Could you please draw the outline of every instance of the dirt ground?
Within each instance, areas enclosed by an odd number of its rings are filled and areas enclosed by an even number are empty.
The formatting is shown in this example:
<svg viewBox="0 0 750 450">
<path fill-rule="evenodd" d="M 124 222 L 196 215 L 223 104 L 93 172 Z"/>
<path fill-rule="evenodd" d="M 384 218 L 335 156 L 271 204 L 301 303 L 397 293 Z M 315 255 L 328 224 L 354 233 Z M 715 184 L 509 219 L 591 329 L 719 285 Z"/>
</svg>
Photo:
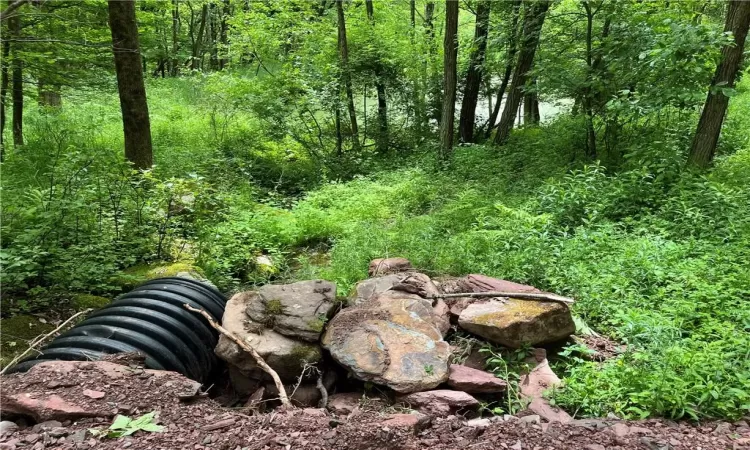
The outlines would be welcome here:
<svg viewBox="0 0 750 450">
<path fill-rule="evenodd" d="M 128 363 L 56 362 L 41 364 L 28 373 L 0 377 L 3 420 L 14 420 L 19 428 L 0 435 L 0 450 L 19 449 L 227 449 L 407 449 L 576 450 L 685 449 L 698 450 L 750 449 L 750 426 L 745 420 L 734 423 L 716 422 L 698 424 L 660 420 L 629 422 L 613 420 L 578 420 L 571 424 L 537 423 L 529 418 L 471 422 L 460 416 L 438 417 L 404 415 L 409 411 L 363 405 L 347 416 L 337 417 L 321 409 L 299 409 L 255 415 L 249 409 L 227 409 L 197 391 L 197 384 L 175 373 L 144 370 Z M 107 429 L 116 413 L 135 417 L 152 411 L 157 411 L 157 422 L 165 427 L 161 433 L 139 431 L 132 436 L 117 438 L 95 438 L 88 429 Z M 22 411 L 25 418 L 11 411 Z"/>
</svg>

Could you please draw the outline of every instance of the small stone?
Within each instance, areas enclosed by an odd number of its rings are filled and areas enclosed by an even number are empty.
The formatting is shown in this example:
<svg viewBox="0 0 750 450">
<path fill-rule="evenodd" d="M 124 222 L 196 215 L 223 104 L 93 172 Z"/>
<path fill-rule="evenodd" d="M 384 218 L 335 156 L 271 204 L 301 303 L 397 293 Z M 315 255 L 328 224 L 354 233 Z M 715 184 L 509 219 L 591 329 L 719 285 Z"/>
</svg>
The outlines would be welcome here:
<svg viewBox="0 0 750 450">
<path fill-rule="evenodd" d="M 332 412 L 339 415 L 347 415 L 351 413 L 359 407 L 360 400 L 362 399 L 362 394 L 354 392 L 352 393 L 341 393 L 330 395 L 327 407 Z"/>
<path fill-rule="evenodd" d="M 380 425 L 386 428 L 412 428 L 415 433 L 420 431 L 428 427 L 432 420 L 430 416 L 419 414 L 394 414 L 389 416 L 388 416 L 387 420 L 383 421 Z"/>
<path fill-rule="evenodd" d="M 466 392 L 472 394 L 491 393 L 504 392 L 507 388 L 507 383 L 504 381 L 487 372 L 460 365 L 450 365 L 447 384 L 454 389 Z"/>
<path fill-rule="evenodd" d="M 83 395 L 93 399 L 100 399 L 104 397 L 106 395 L 105 392 L 87 389 L 83 391 Z"/>
<path fill-rule="evenodd" d="M 16 450 L 16 445 L 13 443 L 0 443 L 0 450 Z"/>
<path fill-rule="evenodd" d="M 24 438 L 25 442 L 32 444 L 38 441 L 41 437 L 38 433 L 32 433 L 27 435 Z"/>
<path fill-rule="evenodd" d="M 473 397 L 465 392 L 448 390 L 434 390 L 430 391 L 419 392 L 399 397 L 397 399 L 413 408 L 444 416 L 458 411 L 475 409 L 479 406 L 479 402 Z"/>
<path fill-rule="evenodd" d="M 325 410 L 320 408 L 304 408 L 302 411 L 303 414 L 307 416 L 316 417 L 326 417 L 327 415 Z"/>
<path fill-rule="evenodd" d="M 669 443 L 671 445 L 675 447 L 681 445 L 681 441 L 680 441 L 675 438 L 670 438 Z"/>
<path fill-rule="evenodd" d="M 50 429 L 48 433 L 52 437 L 57 438 L 68 435 L 68 431 L 64 428 L 60 427 L 57 427 Z"/>
<path fill-rule="evenodd" d="M 521 423 L 534 424 L 540 424 L 541 422 L 541 417 L 538 415 L 528 415 L 530 416 L 525 416 L 520 418 Z"/>
<path fill-rule="evenodd" d="M 408 259 L 400 257 L 392 257 L 394 258 L 375 259 L 370 262 L 368 269 L 368 273 L 371 277 L 407 271 L 411 270 L 413 267 Z"/>
<path fill-rule="evenodd" d="M 513 450 L 522 450 L 523 448 L 523 446 L 520 440 L 515 443 L 515 444 L 510 447 Z"/>
<path fill-rule="evenodd" d="M 612 432 L 616 435 L 615 436 L 620 438 L 624 437 L 628 435 L 630 430 L 628 426 L 626 424 L 622 423 L 617 423 L 611 427 Z"/>
<path fill-rule="evenodd" d="M 38 442 L 37 442 L 33 445 L 32 450 L 42 450 L 46 447 L 44 443 L 40 441 Z"/>
<path fill-rule="evenodd" d="M 54 420 L 51 420 L 43 422 L 37 424 L 32 427 L 32 433 L 38 433 L 38 432 L 50 429 L 62 427 L 62 423 L 58 421 Z"/>
<path fill-rule="evenodd" d="M 1 422 L 0 423 L 0 435 L 3 434 L 10 434 L 16 432 L 19 428 L 17 424 L 11 421 L 3 421 Z"/>
<path fill-rule="evenodd" d="M 79 430 L 75 432 L 71 435 L 69 439 L 73 442 L 82 443 L 85 439 L 86 435 L 86 431 L 84 428 L 83 430 Z"/>
<path fill-rule="evenodd" d="M 204 445 L 211 444 L 213 440 L 212 435 L 208 435 L 202 440 L 202 444 Z"/>
<path fill-rule="evenodd" d="M 480 418 L 478 419 L 474 419 L 470 420 L 467 422 L 467 426 L 471 427 L 480 428 L 485 428 L 491 425 L 491 420 L 487 418 Z"/>
<path fill-rule="evenodd" d="M 585 450 L 606 450 L 606 449 L 603 445 L 599 444 L 589 444 L 584 447 Z"/>
<path fill-rule="evenodd" d="M 630 435 L 631 434 L 652 435 L 653 433 L 650 429 L 642 427 L 632 426 L 631 426 L 629 430 Z"/>
</svg>

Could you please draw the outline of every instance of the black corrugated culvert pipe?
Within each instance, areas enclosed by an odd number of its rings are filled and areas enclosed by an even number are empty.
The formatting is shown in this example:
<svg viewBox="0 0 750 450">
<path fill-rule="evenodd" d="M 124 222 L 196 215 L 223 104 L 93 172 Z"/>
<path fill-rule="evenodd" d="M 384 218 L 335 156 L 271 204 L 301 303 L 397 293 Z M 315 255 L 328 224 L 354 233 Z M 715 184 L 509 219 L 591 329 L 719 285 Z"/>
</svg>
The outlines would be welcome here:
<svg viewBox="0 0 750 450">
<path fill-rule="evenodd" d="M 51 360 L 96 360 L 107 354 L 122 352 L 138 352 L 144 355 L 146 368 L 176 371 L 194 380 L 205 382 L 217 366 L 217 359 L 213 352 L 218 340 L 217 333 L 203 316 L 186 310 L 183 305 L 187 304 L 206 311 L 219 323 L 225 310 L 226 298 L 213 286 L 187 278 L 169 277 L 151 280 L 137 287 L 130 292 L 119 297 L 109 305 L 93 313 L 85 320 L 52 341 L 42 349 L 39 355 L 26 359 L 11 368 L 9 372 L 25 371 L 40 362 Z"/>
</svg>

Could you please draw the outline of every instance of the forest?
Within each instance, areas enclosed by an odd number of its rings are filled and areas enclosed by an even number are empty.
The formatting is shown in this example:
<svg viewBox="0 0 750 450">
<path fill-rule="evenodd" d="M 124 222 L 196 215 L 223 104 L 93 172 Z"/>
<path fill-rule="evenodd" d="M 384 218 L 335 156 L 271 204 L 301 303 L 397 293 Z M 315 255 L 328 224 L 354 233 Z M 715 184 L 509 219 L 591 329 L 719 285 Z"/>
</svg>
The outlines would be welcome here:
<svg viewBox="0 0 750 450">
<path fill-rule="evenodd" d="M 523 283 L 577 299 L 572 309 L 578 329 L 605 336 L 625 349 L 606 361 L 592 361 L 585 346 L 573 343 L 560 349 L 553 366 L 565 385 L 551 393 L 550 402 L 579 417 L 739 419 L 750 413 L 750 81 L 745 76 L 750 2 L 738 0 L 122 0 L 4 0 L 0 3 L 2 70 L 0 89 L 2 322 L 2 363 L 76 311 L 99 306 L 150 277 L 194 269 L 228 293 L 263 284 L 318 278 L 335 282 L 342 296 L 366 275 L 369 260 L 400 255 L 432 277 L 478 273 Z"/>
</svg>

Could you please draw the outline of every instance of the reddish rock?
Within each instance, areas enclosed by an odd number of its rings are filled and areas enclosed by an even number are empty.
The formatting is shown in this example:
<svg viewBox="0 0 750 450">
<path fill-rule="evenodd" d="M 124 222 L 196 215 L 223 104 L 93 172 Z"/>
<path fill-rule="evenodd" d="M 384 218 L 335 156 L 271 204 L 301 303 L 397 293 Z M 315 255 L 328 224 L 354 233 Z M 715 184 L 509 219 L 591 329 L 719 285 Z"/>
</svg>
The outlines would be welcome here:
<svg viewBox="0 0 750 450">
<path fill-rule="evenodd" d="M 105 396 L 105 392 L 87 389 L 83 391 L 83 395 L 93 399 L 100 399 L 104 397 Z"/>
<path fill-rule="evenodd" d="M 433 306 L 433 310 L 435 314 L 435 323 L 436 327 L 440 332 L 444 337 L 451 328 L 450 313 L 450 309 L 444 300 L 438 298 Z"/>
<path fill-rule="evenodd" d="M 440 415 L 447 415 L 461 411 L 475 409 L 479 406 L 479 402 L 473 397 L 465 392 L 449 390 L 434 390 L 430 391 L 418 392 L 399 397 L 398 401 L 406 404 L 410 407 L 427 412 Z"/>
<path fill-rule="evenodd" d="M 362 393 L 354 392 L 350 393 L 340 393 L 331 395 L 328 400 L 328 409 L 332 412 L 339 415 L 348 415 L 358 408 L 361 400 L 363 396 Z"/>
<path fill-rule="evenodd" d="M 111 411 L 99 410 L 95 407 L 89 407 L 82 405 L 74 404 L 65 400 L 57 395 L 39 395 L 35 397 L 27 393 L 18 393 L 2 397 L 3 413 L 31 416 L 38 422 L 55 419 L 58 420 L 73 420 L 86 417 L 104 417 L 112 415 Z"/>
<path fill-rule="evenodd" d="M 408 271 L 414 269 L 408 259 L 400 257 L 395 257 L 393 258 L 387 258 L 375 259 L 370 262 L 368 270 L 369 276 L 378 276 Z"/>
<path fill-rule="evenodd" d="M 420 431 L 428 427 L 432 421 L 432 417 L 422 414 L 394 414 L 387 416 L 387 419 L 380 423 L 382 427 L 397 428 L 412 428 L 416 432 Z"/>
<path fill-rule="evenodd" d="M 478 274 L 471 274 L 462 279 L 458 282 L 461 287 L 466 290 L 462 292 L 475 292 L 498 291 L 533 293 L 541 293 L 542 291 L 532 286 L 517 283 L 506 280 L 498 279 Z"/>
<path fill-rule="evenodd" d="M 490 393 L 504 392 L 507 388 L 507 382 L 502 380 L 487 372 L 468 367 L 461 365 L 450 365 L 449 377 L 447 383 L 451 388 L 473 394 Z"/>
<path fill-rule="evenodd" d="M 572 421 L 572 417 L 563 410 L 559 408 L 551 406 L 543 395 L 545 391 L 558 385 L 562 382 L 551 369 L 546 358 L 546 351 L 543 349 L 534 349 L 535 353 L 533 357 L 529 358 L 528 362 L 535 365 L 529 373 L 522 376 L 519 383 L 522 398 L 531 399 L 527 408 L 540 416 L 549 422 L 556 422 L 568 423 Z"/>
</svg>

